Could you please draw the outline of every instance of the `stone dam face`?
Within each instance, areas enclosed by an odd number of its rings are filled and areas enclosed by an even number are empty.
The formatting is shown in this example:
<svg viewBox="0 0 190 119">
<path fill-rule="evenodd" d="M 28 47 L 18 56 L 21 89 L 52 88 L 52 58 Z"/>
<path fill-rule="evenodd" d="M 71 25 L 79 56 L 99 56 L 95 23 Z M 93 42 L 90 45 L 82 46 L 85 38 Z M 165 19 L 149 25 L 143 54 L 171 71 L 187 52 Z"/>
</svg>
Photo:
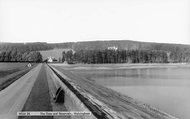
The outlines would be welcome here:
<svg viewBox="0 0 190 119">
<path fill-rule="evenodd" d="M 51 70 L 53 82 L 56 88 L 57 89 L 61 87 L 64 91 L 64 104 L 68 111 L 82 111 L 91 112 L 91 115 L 71 116 L 72 119 L 96 119 L 100 118 L 111 119 L 161 119 L 159 118 L 166 119 L 175 119 L 177 118 L 171 116 L 152 107 L 148 105 L 140 103 L 130 98 L 129 99 L 125 97 L 118 98 L 118 107 L 115 107 L 120 109 L 121 107 L 121 111 L 115 110 L 116 109 L 111 107 L 113 105 L 108 103 L 107 104 L 104 100 L 100 100 L 92 94 L 91 95 L 88 91 L 87 93 L 80 84 L 77 84 L 68 77 L 61 72 L 56 68 L 52 66 L 50 66 L 49 70 Z M 60 80 L 60 77 L 64 79 L 67 82 Z M 115 95 L 120 96 L 114 92 L 113 97 Z M 120 104 L 120 100 L 126 100 L 121 103 Z M 120 106 L 125 107 L 124 109 Z M 125 111 L 126 108 L 128 111 Z M 124 105 L 119 105 L 122 104 Z"/>
</svg>

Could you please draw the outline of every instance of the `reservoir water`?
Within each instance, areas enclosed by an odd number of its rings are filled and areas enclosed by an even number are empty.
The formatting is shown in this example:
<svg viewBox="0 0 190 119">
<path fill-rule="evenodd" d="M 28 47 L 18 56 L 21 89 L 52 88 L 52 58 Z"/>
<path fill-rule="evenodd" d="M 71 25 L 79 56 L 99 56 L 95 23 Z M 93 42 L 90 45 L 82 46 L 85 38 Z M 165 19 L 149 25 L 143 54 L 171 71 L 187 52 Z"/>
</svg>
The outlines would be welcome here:
<svg viewBox="0 0 190 119">
<path fill-rule="evenodd" d="M 89 68 L 87 71 L 85 67 L 71 70 L 87 78 L 90 80 L 94 80 L 98 83 L 102 85 L 112 89 L 125 95 L 127 95 L 140 101 L 151 105 L 157 108 L 178 118 L 183 119 L 190 119 L 190 65 L 175 65 L 177 66 L 151 67 L 141 67 L 127 68 L 123 67 L 119 68 L 111 68 L 107 67 Z"/>
</svg>

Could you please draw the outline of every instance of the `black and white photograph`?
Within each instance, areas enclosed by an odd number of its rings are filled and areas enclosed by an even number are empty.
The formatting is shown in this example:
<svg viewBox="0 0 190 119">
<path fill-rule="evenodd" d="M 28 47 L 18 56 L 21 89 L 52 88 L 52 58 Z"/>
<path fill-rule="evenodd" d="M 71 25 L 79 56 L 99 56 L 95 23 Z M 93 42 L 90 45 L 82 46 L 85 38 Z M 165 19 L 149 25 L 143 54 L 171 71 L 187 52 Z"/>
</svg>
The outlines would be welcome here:
<svg viewBox="0 0 190 119">
<path fill-rule="evenodd" d="M 190 0 L 0 0 L 0 119 L 190 119 Z"/>
</svg>

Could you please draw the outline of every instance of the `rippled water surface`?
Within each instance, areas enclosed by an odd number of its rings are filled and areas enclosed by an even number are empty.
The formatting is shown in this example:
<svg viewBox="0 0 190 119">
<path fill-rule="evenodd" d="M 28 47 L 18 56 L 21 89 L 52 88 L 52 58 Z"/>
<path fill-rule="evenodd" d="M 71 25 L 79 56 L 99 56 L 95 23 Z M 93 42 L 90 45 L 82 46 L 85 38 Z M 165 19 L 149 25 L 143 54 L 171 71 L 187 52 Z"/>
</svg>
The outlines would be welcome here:
<svg viewBox="0 0 190 119">
<path fill-rule="evenodd" d="M 111 68 L 107 67 L 100 68 L 102 67 L 96 68 L 88 68 L 88 70 L 87 71 L 84 67 L 73 70 L 72 71 L 91 80 L 95 80 L 98 83 L 102 85 L 110 88 L 119 92 L 123 94 L 128 95 L 140 101 L 153 105 L 153 106 L 162 110 L 181 119 L 190 119 L 190 66 L 186 66 L 184 65 L 182 66 L 178 65 L 180 66 L 170 67 L 172 66 L 166 67 L 167 66 L 157 68 L 155 67 L 149 67 L 123 68 L 125 67 L 119 68 Z"/>
</svg>

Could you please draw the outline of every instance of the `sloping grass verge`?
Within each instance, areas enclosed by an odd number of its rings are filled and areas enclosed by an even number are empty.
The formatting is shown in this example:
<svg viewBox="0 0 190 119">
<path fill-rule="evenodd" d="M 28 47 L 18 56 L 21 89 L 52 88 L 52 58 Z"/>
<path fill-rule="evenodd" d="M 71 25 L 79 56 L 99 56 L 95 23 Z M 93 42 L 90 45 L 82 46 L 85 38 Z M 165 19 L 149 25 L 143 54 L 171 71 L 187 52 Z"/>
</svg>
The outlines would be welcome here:
<svg viewBox="0 0 190 119">
<path fill-rule="evenodd" d="M 15 71 L 13 68 L 14 73 L 11 73 L 10 75 L 10 72 L 7 73 L 9 73 L 8 75 L 3 77 L 4 78 L 0 78 L 0 91 L 4 89 L 10 85 L 21 77 L 27 73 L 33 68 L 37 66 L 37 65 L 32 66 L 34 67 L 21 69 L 19 71 L 17 68 L 17 72 L 15 68 Z"/>
</svg>

